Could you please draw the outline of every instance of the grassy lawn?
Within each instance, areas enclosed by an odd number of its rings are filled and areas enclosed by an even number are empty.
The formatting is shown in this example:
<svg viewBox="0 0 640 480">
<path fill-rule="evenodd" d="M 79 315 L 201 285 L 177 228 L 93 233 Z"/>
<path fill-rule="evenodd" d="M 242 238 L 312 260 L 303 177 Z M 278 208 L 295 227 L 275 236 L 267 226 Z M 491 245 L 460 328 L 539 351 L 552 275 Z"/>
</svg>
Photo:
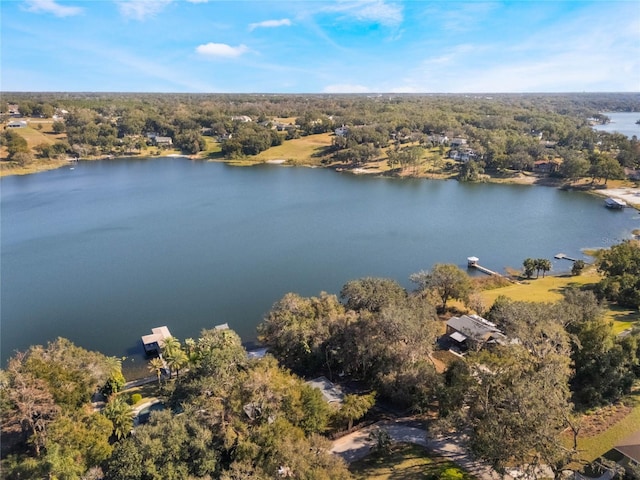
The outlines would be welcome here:
<svg viewBox="0 0 640 480">
<path fill-rule="evenodd" d="M 600 278 L 596 271 L 590 270 L 579 276 L 549 276 L 542 278 L 527 280 L 519 284 L 513 284 L 505 287 L 482 291 L 481 295 L 487 305 L 492 305 L 498 296 L 503 295 L 516 301 L 554 302 L 562 299 L 562 291 L 570 287 L 581 287 L 585 285 L 596 283 Z M 604 318 L 613 322 L 613 331 L 617 334 L 640 323 L 640 312 L 635 310 L 627 309 L 613 305 L 606 309 Z"/>
<path fill-rule="evenodd" d="M 601 278 L 593 271 L 588 271 L 578 276 L 547 276 L 543 278 L 524 280 L 520 283 L 481 292 L 482 297 L 488 305 L 492 304 L 498 296 L 503 295 L 517 301 L 555 302 L 562 299 L 562 293 L 566 288 L 573 287 L 581 287 L 585 285 L 597 282 Z"/>
<path fill-rule="evenodd" d="M 583 430 L 588 424 L 594 426 L 587 434 L 579 433 L 578 438 L 578 449 L 580 453 L 580 459 L 585 462 L 591 462 L 603 455 L 614 447 L 621 440 L 637 431 L 640 425 L 640 389 L 636 389 L 632 394 L 624 398 L 623 405 L 631 407 L 631 411 L 625 416 L 621 418 L 615 417 L 615 411 L 622 409 L 620 405 L 599 410 L 585 416 L 583 420 Z M 567 447 L 572 448 L 572 434 L 564 433 L 562 440 Z M 608 416 L 615 418 L 615 423 L 611 423 L 607 420 Z"/>
<path fill-rule="evenodd" d="M 498 296 L 503 295 L 516 301 L 554 302 L 562 299 L 562 292 L 566 289 L 572 287 L 580 287 L 598 282 L 600 277 L 592 268 L 577 276 L 549 276 L 523 281 L 519 284 L 512 284 L 504 287 L 481 291 L 481 295 L 487 306 L 491 306 Z M 605 318 L 613 323 L 613 331 L 617 334 L 640 323 L 640 312 L 612 305 L 605 310 Z"/>
<path fill-rule="evenodd" d="M 53 135 L 48 135 L 44 133 L 45 129 L 43 124 L 43 130 L 41 131 L 37 129 L 30 126 L 22 128 L 18 128 L 11 130 L 18 134 L 26 140 L 29 148 L 31 149 L 40 144 L 44 143 L 49 144 L 53 144 L 58 140 L 57 136 Z"/>
<path fill-rule="evenodd" d="M 442 478 L 450 479 L 469 480 L 475 478 L 461 470 L 453 463 L 440 457 L 431 456 L 427 450 L 421 446 L 410 444 L 395 444 L 390 453 L 382 456 L 370 455 L 350 465 L 349 469 L 357 479 L 390 480 L 433 479 L 440 479 L 443 471 L 447 470 L 447 474 L 443 475 Z"/>
<path fill-rule="evenodd" d="M 325 133 L 323 134 L 311 135 L 292 140 L 286 141 L 281 145 L 271 148 L 250 159 L 261 162 L 272 160 L 286 160 L 291 163 L 296 164 L 304 164 L 319 165 L 322 158 L 320 155 L 324 148 L 331 145 L 332 133 Z"/>
</svg>

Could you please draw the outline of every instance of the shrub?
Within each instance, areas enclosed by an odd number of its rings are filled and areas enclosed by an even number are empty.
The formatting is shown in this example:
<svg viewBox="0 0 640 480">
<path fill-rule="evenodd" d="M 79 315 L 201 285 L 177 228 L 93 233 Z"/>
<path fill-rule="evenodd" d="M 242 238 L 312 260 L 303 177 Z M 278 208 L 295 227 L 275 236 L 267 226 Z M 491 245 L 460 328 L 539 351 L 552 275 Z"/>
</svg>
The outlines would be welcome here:
<svg viewBox="0 0 640 480">
<path fill-rule="evenodd" d="M 135 393 L 131 395 L 130 401 L 133 406 L 142 400 L 142 395 L 139 393 Z"/>
</svg>

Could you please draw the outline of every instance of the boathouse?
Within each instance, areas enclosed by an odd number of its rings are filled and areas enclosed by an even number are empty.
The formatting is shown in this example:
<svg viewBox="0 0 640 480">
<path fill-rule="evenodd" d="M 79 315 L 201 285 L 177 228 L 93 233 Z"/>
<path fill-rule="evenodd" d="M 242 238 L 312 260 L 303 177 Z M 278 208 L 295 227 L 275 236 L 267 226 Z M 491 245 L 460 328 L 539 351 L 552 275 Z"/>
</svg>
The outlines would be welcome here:
<svg viewBox="0 0 640 480">
<path fill-rule="evenodd" d="M 164 340 L 172 336 L 167 326 L 163 326 L 161 327 L 157 327 L 152 329 L 152 334 L 146 335 L 141 337 L 144 348 L 146 354 L 159 354 L 164 344 Z"/>
</svg>

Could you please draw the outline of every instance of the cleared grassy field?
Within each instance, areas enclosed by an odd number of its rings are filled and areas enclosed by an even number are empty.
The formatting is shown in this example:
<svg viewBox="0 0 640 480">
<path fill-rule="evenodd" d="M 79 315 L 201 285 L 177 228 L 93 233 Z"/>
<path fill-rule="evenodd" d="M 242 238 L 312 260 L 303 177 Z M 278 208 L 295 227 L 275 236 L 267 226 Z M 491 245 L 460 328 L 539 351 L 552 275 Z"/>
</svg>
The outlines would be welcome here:
<svg viewBox="0 0 640 480">
<path fill-rule="evenodd" d="M 503 295 L 517 301 L 554 302 L 563 299 L 562 291 L 571 287 L 580 287 L 587 284 L 596 283 L 600 278 L 594 271 L 589 271 L 579 276 L 549 276 L 525 280 L 518 284 L 512 284 L 508 286 L 490 290 L 486 290 L 481 292 L 482 297 L 488 305 L 491 305 L 497 297 Z"/>
<path fill-rule="evenodd" d="M 393 445 L 391 453 L 381 456 L 371 455 L 351 464 L 349 469 L 357 479 L 390 480 L 435 479 L 441 478 L 465 480 L 470 480 L 476 478 L 459 469 L 454 463 L 439 457 L 430 456 L 429 452 L 421 446 L 409 444 Z"/>
<path fill-rule="evenodd" d="M 480 293 L 486 305 L 491 306 L 497 297 L 503 295 L 515 301 L 555 302 L 563 298 L 562 292 L 566 289 L 572 287 L 580 287 L 598 282 L 601 278 L 592 268 L 577 276 L 549 276 L 524 281 L 519 284 L 512 284 L 508 286 L 489 290 L 485 290 Z M 636 325 L 640 325 L 640 312 L 613 305 L 605 310 L 605 319 L 610 320 L 613 324 L 614 333 L 619 333 Z"/>
<path fill-rule="evenodd" d="M 50 135 L 43 133 L 45 131 L 44 126 L 42 131 L 39 130 L 30 126 L 22 128 L 18 128 L 12 129 L 12 131 L 24 138 L 27 142 L 29 148 L 32 149 L 37 145 L 44 143 L 49 144 L 55 143 L 58 139 L 56 135 Z M 64 138 L 64 135 L 61 136 Z"/>
<path fill-rule="evenodd" d="M 329 133 L 323 134 L 311 135 L 297 139 L 286 141 L 280 146 L 273 147 L 265 151 L 254 157 L 251 157 L 251 161 L 265 162 L 271 160 L 284 160 L 291 164 L 320 165 L 324 148 L 331 145 L 331 139 L 333 134 Z"/>
</svg>

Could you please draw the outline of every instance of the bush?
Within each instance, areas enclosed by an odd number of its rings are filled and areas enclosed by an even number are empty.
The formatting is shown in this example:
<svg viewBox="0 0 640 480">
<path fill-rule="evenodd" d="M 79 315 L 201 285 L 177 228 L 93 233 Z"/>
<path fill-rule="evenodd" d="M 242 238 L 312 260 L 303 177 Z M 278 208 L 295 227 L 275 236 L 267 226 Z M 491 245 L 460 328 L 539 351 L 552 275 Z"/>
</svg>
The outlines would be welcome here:
<svg viewBox="0 0 640 480">
<path fill-rule="evenodd" d="M 131 405 L 135 405 L 136 404 L 142 400 L 142 395 L 139 393 L 135 393 L 131 395 L 130 401 Z"/>
</svg>

